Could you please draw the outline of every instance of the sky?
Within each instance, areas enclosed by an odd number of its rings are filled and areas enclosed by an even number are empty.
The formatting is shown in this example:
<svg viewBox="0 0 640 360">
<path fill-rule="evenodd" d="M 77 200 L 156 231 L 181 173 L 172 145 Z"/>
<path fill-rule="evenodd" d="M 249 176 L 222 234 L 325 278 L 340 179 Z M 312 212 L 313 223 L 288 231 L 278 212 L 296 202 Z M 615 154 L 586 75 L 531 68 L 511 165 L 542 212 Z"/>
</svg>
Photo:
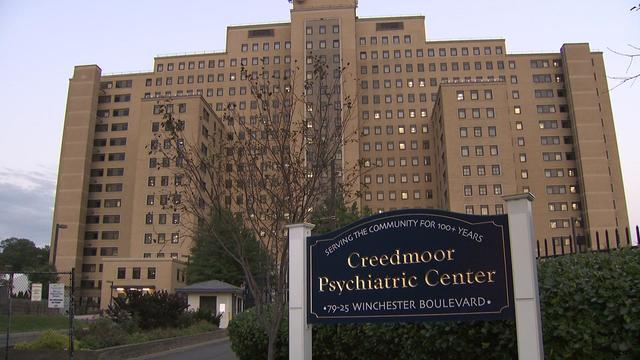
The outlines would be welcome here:
<svg viewBox="0 0 640 360">
<path fill-rule="evenodd" d="M 41 246 L 50 242 L 52 214 L 69 78 L 76 64 L 98 64 L 104 73 L 151 70 L 155 55 L 226 49 L 226 26 L 289 20 L 290 6 L 286 0 L 201 1 L 131 0 L 92 1 L 79 0 L 0 0 L 0 105 L 2 110 L 0 140 L 0 240 L 12 236 L 29 238 Z M 612 52 L 631 52 L 629 45 L 640 46 L 640 11 L 630 12 L 631 7 L 638 4 L 638 0 L 532 1 L 496 0 L 489 1 L 377 0 L 359 0 L 358 16 L 422 15 L 426 17 L 427 38 L 431 40 L 479 38 L 506 38 L 508 52 L 558 52 L 563 43 L 589 42 L 592 50 L 603 51 L 607 73 L 611 77 L 640 72 L 640 58 L 627 70 L 629 60 Z M 640 152 L 640 122 L 636 113 L 640 92 L 640 79 L 637 84 L 624 84 L 610 91 L 631 224 L 640 224 L 640 161 L 636 157 Z M 617 80 L 609 79 L 609 88 L 617 86 Z"/>
</svg>

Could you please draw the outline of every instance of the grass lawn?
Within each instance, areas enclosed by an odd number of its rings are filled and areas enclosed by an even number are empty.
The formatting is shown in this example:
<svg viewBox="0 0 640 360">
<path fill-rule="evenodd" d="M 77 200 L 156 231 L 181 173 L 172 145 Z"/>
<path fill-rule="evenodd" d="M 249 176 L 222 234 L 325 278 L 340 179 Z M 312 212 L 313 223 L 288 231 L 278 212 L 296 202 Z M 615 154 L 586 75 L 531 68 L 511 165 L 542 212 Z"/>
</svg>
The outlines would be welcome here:
<svg viewBox="0 0 640 360">
<path fill-rule="evenodd" d="M 33 331 L 65 329 L 69 327 L 69 320 L 68 316 L 58 315 L 12 315 L 11 330 L 12 333 Z M 8 320 L 8 315 L 2 315 L 0 318 L 0 331 L 6 331 Z"/>
</svg>

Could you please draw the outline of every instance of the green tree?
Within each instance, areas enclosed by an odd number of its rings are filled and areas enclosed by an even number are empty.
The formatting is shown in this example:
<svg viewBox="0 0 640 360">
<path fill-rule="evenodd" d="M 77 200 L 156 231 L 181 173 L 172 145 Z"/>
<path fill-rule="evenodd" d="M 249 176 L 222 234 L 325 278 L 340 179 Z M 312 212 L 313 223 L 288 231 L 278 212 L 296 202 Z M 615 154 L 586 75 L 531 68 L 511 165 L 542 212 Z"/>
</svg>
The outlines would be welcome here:
<svg viewBox="0 0 640 360">
<path fill-rule="evenodd" d="M 39 248 L 29 239 L 17 238 L 14 237 L 3 240 L 0 244 L 0 269 L 4 270 L 10 265 L 12 271 L 49 271 L 43 269 L 47 267 L 49 254 L 49 247 Z"/>
<path fill-rule="evenodd" d="M 349 208 L 345 203 L 343 195 L 338 192 L 335 197 L 327 197 L 321 206 L 315 210 L 312 216 L 311 221 L 315 226 L 313 230 L 314 234 L 323 234 L 333 231 L 350 224 L 358 220 L 363 217 L 371 215 L 370 209 L 366 207 L 360 212 L 355 202 Z"/>
<path fill-rule="evenodd" d="M 257 265 L 252 269 L 256 278 L 263 270 L 266 260 L 263 252 L 253 233 L 245 228 L 241 219 L 233 215 L 228 209 L 220 209 L 211 215 L 212 219 L 204 225 L 200 227 L 194 239 L 194 246 L 191 251 L 191 255 L 188 267 L 188 282 L 193 283 L 215 279 L 239 286 L 244 282 L 245 277 L 241 265 L 229 254 L 244 253 L 251 263 Z M 233 239 L 236 234 L 240 234 L 239 241 Z M 215 239 L 222 239 L 221 242 Z"/>
</svg>

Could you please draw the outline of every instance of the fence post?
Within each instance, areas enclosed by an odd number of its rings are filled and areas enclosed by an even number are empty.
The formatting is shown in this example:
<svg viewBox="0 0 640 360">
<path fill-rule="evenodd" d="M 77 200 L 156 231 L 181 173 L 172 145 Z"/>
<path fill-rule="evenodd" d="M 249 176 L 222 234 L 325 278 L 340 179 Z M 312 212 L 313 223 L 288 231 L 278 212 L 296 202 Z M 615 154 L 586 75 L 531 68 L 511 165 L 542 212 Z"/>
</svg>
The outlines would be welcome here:
<svg viewBox="0 0 640 360">
<path fill-rule="evenodd" d="M 619 231 L 616 227 L 615 231 L 616 245 L 616 249 L 620 249 L 621 242 L 620 239 Z"/>
<path fill-rule="evenodd" d="M 540 249 L 540 245 L 539 240 L 536 240 L 537 257 L 537 259 L 540 259 L 541 258 Z"/>
<path fill-rule="evenodd" d="M 600 232 L 596 231 L 596 239 L 597 251 L 600 251 L 600 240 L 599 233 Z"/>
<path fill-rule="evenodd" d="M 544 357 L 540 307 L 537 270 L 537 264 L 533 247 L 533 242 L 535 238 L 532 213 L 532 202 L 534 198 L 531 193 L 506 196 L 502 197 L 507 204 L 507 209 L 511 247 L 515 307 L 518 355 L 519 360 L 540 360 Z"/>
<path fill-rule="evenodd" d="M 610 251 L 610 243 L 608 231 L 609 230 L 605 230 L 606 247 L 607 251 Z"/>
<path fill-rule="evenodd" d="M 14 274 L 12 271 L 9 275 L 8 294 L 8 319 L 6 332 L 5 353 L 5 360 L 9 360 L 9 350 L 10 336 L 10 332 L 12 316 L 12 298 L 13 286 Z"/>
<path fill-rule="evenodd" d="M 307 322 L 307 287 L 309 286 L 307 276 L 307 268 L 308 262 L 306 240 L 310 235 L 314 225 L 306 223 L 287 225 L 289 233 L 289 342 L 289 359 L 302 360 L 312 360 L 312 328 Z"/>
<path fill-rule="evenodd" d="M 544 241 L 545 257 L 548 257 L 549 253 L 548 252 L 548 247 L 547 240 L 545 237 Z"/>
<path fill-rule="evenodd" d="M 570 254 L 573 254 L 574 253 L 573 248 L 574 250 L 573 245 L 574 237 L 570 236 L 569 248 Z"/>
</svg>

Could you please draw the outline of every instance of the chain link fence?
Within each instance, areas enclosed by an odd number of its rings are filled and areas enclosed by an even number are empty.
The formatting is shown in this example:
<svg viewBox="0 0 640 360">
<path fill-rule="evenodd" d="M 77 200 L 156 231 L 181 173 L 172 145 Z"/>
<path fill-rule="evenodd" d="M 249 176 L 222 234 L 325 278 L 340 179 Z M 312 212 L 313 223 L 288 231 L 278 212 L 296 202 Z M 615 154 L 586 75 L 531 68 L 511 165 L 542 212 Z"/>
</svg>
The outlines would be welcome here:
<svg viewBox="0 0 640 360">
<path fill-rule="evenodd" d="M 0 359 L 10 360 L 14 345 L 19 343 L 33 341 L 45 332 L 50 330 L 68 337 L 68 343 L 66 349 L 69 354 L 69 359 L 73 359 L 74 315 L 74 277 L 73 272 L 0 272 L 0 331 L 4 330 L 4 337 L 0 341 L 2 351 Z"/>
</svg>

